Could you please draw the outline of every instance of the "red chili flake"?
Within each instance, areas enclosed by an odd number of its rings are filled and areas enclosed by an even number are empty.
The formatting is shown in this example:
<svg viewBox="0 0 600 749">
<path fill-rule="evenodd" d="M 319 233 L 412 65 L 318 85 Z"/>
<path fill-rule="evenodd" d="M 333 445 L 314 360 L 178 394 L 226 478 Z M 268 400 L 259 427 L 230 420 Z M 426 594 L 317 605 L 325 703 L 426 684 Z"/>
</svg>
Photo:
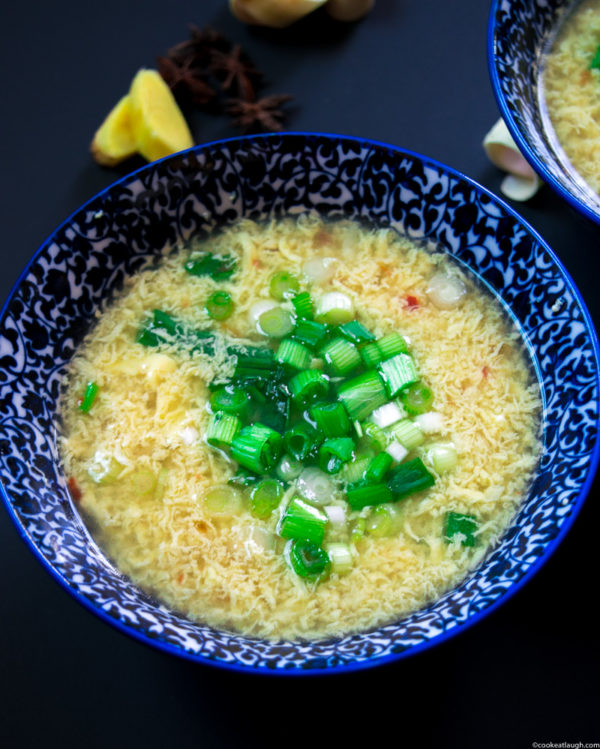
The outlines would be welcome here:
<svg viewBox="0 0 600 749">
<path fill-rule="evenodd" d="M 180 573 L 177 578 L 177 582 L 180 584 L 183 582 L 184 578 L 184 573 Z"/>
<path fill-rule="evenodd" d="M 70 494 L 73 500 L 77 502 L 81 500 L 82 496 L 82 493 L 74 478 L 68 478 L 67 486 Z"/>
<path fill-rule="evenodd" d="M 406 295 L 405 300 L 406 306 L 409 310 L 418 308 L 420 304 L 418 298 L 412 295 Z"/>
<path fill-rule="evenodd" d="M 485 365 L 482 368 L 482 375 L 485 379 L 486 378 L 488 377 L 490 372 L 489 368 Z"/>
</svg>

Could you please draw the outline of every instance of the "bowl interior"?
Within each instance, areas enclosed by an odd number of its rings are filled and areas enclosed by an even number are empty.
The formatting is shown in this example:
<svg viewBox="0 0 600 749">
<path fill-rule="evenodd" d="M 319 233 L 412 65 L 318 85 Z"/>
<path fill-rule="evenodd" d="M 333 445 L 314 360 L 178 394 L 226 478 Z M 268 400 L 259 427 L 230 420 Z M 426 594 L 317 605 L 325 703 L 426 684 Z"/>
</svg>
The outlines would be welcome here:
<svg viewBox="0 0 600 749">
<path fill-rule="evenodd" d="M 489 64 L 493 88 L 503 117 L 521 151 L 536 171 L 572 206 L 593 221 L 600 222 L 600 196 L 593 191 L 574 169 L 554 133 L 544 100 L 542 81 L 545 58 L 564 20 L 577 4 L 576 0 L 547 0 L 541 4 L 538 0 L 494 0 L 491 11 L 488 42 Z"/>
<path fill-rule="evenodd" d="M 211 143 L 149 166 L 111 186 L 82 207 L 49 237 L 23 273 L 3 311 L 0 323 L 0 407 L 2 418 L 0 472 L 5 502 L 19 530 L 43 564 L 76 598 L 114 626 L 160 648 L 197 661 L 242 669 L 303 672 L 360 668 L 421 650 L 478 619 L 520 586 L 547 557 L 570 525 L 588 489 L 597 462 L 598 396 L 597 343 L 584 304 L 554 254 L 508 207 L 460 174 L 416 154 L 368 141 L 316 134 L 284 134 Z M 72 503 L 60 467 L 55 438 L 56 414 L 62 373 L 95 314 L 123 283 L 124 279 L 173 244 L 244 217 L 259 219 L 317 211 L 321 216 L 363 219 L 438 243 L 477 274 L 508 309 L 521 330 L 539 380 L 544 402 L 544 451 L 532 490 L 502 541 L 471 576 L 437 602 L 399 622 L 337 640 L 302 643 L 260 641 L 198 625 L 157 603 L 117 571 L 91 538 Z"/>
</svg>

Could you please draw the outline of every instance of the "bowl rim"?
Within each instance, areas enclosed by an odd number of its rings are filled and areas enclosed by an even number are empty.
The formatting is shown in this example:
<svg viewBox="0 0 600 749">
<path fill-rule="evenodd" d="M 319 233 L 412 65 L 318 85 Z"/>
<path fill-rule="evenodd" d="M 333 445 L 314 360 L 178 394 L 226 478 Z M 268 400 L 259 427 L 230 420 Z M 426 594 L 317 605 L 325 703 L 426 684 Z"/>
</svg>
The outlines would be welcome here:
<svg viewBox="0 0 600 749">
<path fill-rule="evenodd" d="M 571 511 L 562 524 L 558 533 L 520 579 L 515 582 L 494 602 L 472 615 L 465 621 L 423 642 L 396 653 L 324 667 L 303 667 L 277 668 L 237 664 L 209 658 L 205 655 L 192 653 L 138 630 L 111 616 L 96 606 L 68 583 L 35 546 L 18 517 L 0 479 L 0 497 L 21 538 L 51 577 L 81 605 L 120 632 L 152 648 L 195 663 L 242 673 L 267 674 L 281 676 L 313 676 L 358 671 L 388 664 L 425 651 L 462 633 L 489 615 L 523 588 L 550 559 L 574 523 L 591 488 L 600 460 L 600 411 L 596 416 L 595 424 L 598 434 L 592 451 L 585 481 L 573 502 Z M 518 223 L 542 247 L 564 276 L 581 310 L 585 327 L 588 332 L 596 366 L 595 375 L 596 390 L 600 393 L 600 348 L 596 331 L 587 306 L 571 275 L 555 253 L 535 229 L 500 197 L 460 171 L 415 151 L 374 139 L 330 132 L 310 131 L 286 131 L 282 132 L 230 137 L 206 142 L 146 164 L 119 178 L 85 201 L 54 229 L 39 246 L 13 285 L 0 310 L 0 323 L 4 317 L 10 302 L 32 266 L 55 235 L 64 228 L 87 206 L 115 188 L 135 179 L 142 173 L 155 169 L 157 165 L 193 152 L 198 152 L 229 144 L 292 138 L 319 138 L 336 141 L 345 141 L 369 147 L 375 147 L 410 157 L 469 184 L 480 194 L 489 198 Z"/>
<path fill-rule="evenodd" d="M 501 87 L 500 78 L 497 66 L 496 44 L 497 16 L 500 4 L 507 0 L 492 0 L 488 19 L 487 40 L 487 52 L 488 70 L 494 95 L 502 117 L 518 147 L 521 153 L 542 179 L 564 200 L 574 209 L 596 224 L 600 224 L 600 213 L 592 209 L 572 193 L 559 181 L 551 173 L 524 137 L 508 104 Z"/>
</svg>

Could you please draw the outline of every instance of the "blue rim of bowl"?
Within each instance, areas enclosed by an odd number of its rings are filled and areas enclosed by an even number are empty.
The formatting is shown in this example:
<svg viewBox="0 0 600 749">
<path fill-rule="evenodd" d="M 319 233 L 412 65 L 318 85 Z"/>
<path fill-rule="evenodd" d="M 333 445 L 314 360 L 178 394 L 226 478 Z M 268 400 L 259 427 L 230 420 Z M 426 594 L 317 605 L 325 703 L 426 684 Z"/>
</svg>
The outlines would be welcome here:
<svg viewBox="0 0 600 749">
<path fill-rule="evenodd" d="M 544 181 L 552 187 L 558 195 L 577 211 L 581 213 L 596 224 L 600 224 L 600 214 L 590 208 L 583 202 L 578 199 L 551 174 L 524 137 L 511 111 L 503 93 L 496 64 L 495 40 L 496 34 L 496 19 L 499 5 L 502 0 L 492 0 L 488 23 L 487 46 L 488 67 L 493 91 L 500 113 L 519 149 L 528 162 Z"/>
<path fill-rule="evenodd" d="M 195 663 L 247 674 L 265 674 L 283 676 L 310 676 L 359 671 L 388 664 L 422 652 L 462 633 L 490 614 L 519 591 L 542 567 L 554 553 L 572 526 L 590 490 L 600 459 L 600 439 L 597 438 L 591 456 L 586 480 L 572 506 L 572 511 L 563 523 L 559 532 L 525 574 L 491 605 L 475 614 L 463 623 L 424 642 L 399 653 L 321 668 L 292 668 L 280 669 L 263 666 L 247 666 L 225 662 L 190 653 L 132 628 L 102 611 L 76 590 L 61 576 L 39 551 L 20 522 L 0 480 L 0 492 L 3 502 L 21 537 L 45 569 L 77 602 L 117 630 L 150 647 Z M 124 176 L 97 193 L 71 213 L 43 242 L 18 277 L 0 311 L 0 321 L 4 316 L 10 300 L 33 264 L 54 235 L 64 227 L 88 205 L 117 186 L 125 184 L 142 173 L 169 159 L 190 153 L 230 143 L 289 137 L 320 138 L 348 141 L 369 147 L 374 147 L 409 156 L 466 182 L 496 203 L 522 226 L 548 254 L 570 285 L 584 318 L 590 337 L 596 363 L 600 363 L 600 348 L 594 325 L 586 305 L 570 274 L 554 252 L 531 225 L 499 197 L 466 175 L 430 157 L 381 141 L 341 134 L 304 131 L 284 131 L 286 132 L 233 137 L 203 143 L 143 166 Z M 595 376 L 596 388 L 600 393 L 600 374 L 597 367 Z M 596 429 L 600 432 L 600 412 L 596 418 Z"/>
</svg>

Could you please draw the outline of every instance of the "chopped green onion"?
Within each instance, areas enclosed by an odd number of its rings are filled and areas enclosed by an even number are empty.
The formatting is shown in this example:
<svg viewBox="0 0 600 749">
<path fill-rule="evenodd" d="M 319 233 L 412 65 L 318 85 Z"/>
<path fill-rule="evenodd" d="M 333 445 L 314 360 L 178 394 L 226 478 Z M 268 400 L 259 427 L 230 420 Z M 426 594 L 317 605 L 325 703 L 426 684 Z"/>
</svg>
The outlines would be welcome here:
<svg viewBox="0 0 600 749">
<path fill-rule="evenodd" d="M 405 388 L 400 395 L 404 407 L 409 415 L 419 415 L 430 411 L 433 403 L 433 395 L 432 391 L 421 383 L 419 382 Z"/>
<path fill-rule="evenodd" d="M 205 308 L 208 314 L 211 319 L 219 321 L 227 319 L 233 313 L 234 305 L 233 301 L 228 293 L 223 291 L 216 291 L 207 300 Z"/>
<path fill-rule="evenodd" d="M 290 455 L 286 454 L 282 456 L 282 457 L 276 469 L 277 476 L 284 481 L 292 481 L 300 475 L 303 469 L 303 464 Z"/>
<path fill-rule="evenodd" d="M 211 415 L 206 435 L 206 442 L 213 447 L 221 449 L 231 446 L 234 439 L 241 427 L 240 419 L 235 415 L 220 411 Z"/>
<path fill-rule="evenodd" d="M 290 379 L 288 386 L 293 401 L 298 405 L 302 406 L 327 395 L 329 388 L 329 380 L 324 374 L 317 370 L 311 369 L 301 371 Z"/>
<path fill-rule="evenodd" d="M 270 471 L 278 462 L 282 449 L 282 438 L 280 434 L 272 429 L 259 423 L 243 427 L 233 440 L 231 447 L 231 454 L 234 459 L 243 466 L 260 474 Z"/>
<path fill-rule="evenodd" d="M 339 575 L 343 575 L 348 573 L 352 570 L 353 564 L 353 557 L 352 552 L 348 544 L 339 542 L 337 543 L 330 543 L 326 545 L 325 550 L 331 562 L 331 571 Z"/>
<path fill-rule="evenodd" d="M 403 461 L 407 456 L 409 452 L 400 442 L 393 440 L 385 447 L 385 452 L 390 455 L 395 462 L 399 463 Z"/>
<path fill-rule="evenodd" d="M 393 437 L 398 442 L 409 451 L 421 445 L 424 441 L 424 436 L 422 431 L 418 425 L 409 419 L 403 419 L 391 428 L 390 433 Z"/>
<path fill-rule="evenodd" d="M 395 402 L 392 401 L 383 405 L 372 413 L 369 419 L 379 427 L 383 429 L 389 427 L 406 417 L 404 409 Z"/>
<path fill-rule="evenodd" d="M 215 254 L 208 252 L 199 257 L 193 258 L 184 263 L 184 270 L 189 274 L 197 277 L 208 275 L 216 281 L 228 279 L 234 272 L 236 268 L 236 258 L 227 254 Z"/>
<path fill-rule="evenodd" d="M 392 502 L 393 498 L 392 493 L 386 484 L 381 483 L 379 484 L 372 484 L 352 487 L 348 488 L 346 495 L 346 499 L 348 503 L 353 510 L 361 510 L 365 507 Z"/>
<path fill-rule="evenodd" d="M 344 408 L 340 402 L 323 403 L 313 406 L 310 410 L 310 415 L 314 421 L 317 429 L 327 438 L 337 437 L 341 437 L 347 434 L 351 429 L 351 423 Z"/>
<path fill-rule="evenodd" d="M 433 476 L 427 469 L 420 458 L 414 458 L 412 460 L 402 463 L 395 468 L 386 484 L 394 495 L 394 499 L 397 500 L 416 492 L 426 489 L 434 485 L 435 481 Z"/>
<path fill-rule="evenodd" d="M 287 430 L 284 434 L 284 442 L 286 451 L 300 461 L 304 461 L 318 445 L 319 441 L 316 430 L 308 424 L 304 423 L 299 423 Z"/>
<path fill-rule="evenodd" d="M 93 482 L 100 485 L 107 485 L 113 483 L 118 479 L 125 468 L 114 456 L 98 451 L 97 451 L 92 461 L 87 470 L 88 474 Z"/>
<path fill-rule="evenodd" d="M 392 398 L 404 388 L 418 381 L 419 377 L 413 360 L 411 356 L 404 353 L 400 353 L 384 361 L 378 365 L 378 370 L 385 383 L 388 394 Z"/>
<path fill-rule="evenodd" d="M 283 538 L 289 539 L 306 540 L 310 541 L 317 545 L 321 545 L 328 520 L 326 514 L 319 508 L 295 496 L 289 503 L 278 523 L 276 532 Z"/>
<path fill-rule="evenodd" d="M 233 381 L 264 380 L 271 378 L 278 365 L 275 361 L 274 353 L 271 349 L 263 348 L 254 348 L 246 347 L 236 353 L 237 357 L 236 366 L 233 376 Z"/>
<path fill-rule="evenodd" d="M 332 478 L 315 466 L 304 468 L 296 482 L 297 489 L 303 498 L 318 505 L 324 505 L 330 502 L 336 493 L 336 486 Z"/>
<path fill-rule="evenodd" d="M 340 478 L 350 484 L 356 483 L 362 480 L 364 477 L 365 472 L 371 461 L 371 458 L 356 457 L 358 458 L 345 464 L 340 471 L 339 476 Z"/>
<path fill-rule="evenodd" d="M 382 482 L 385 476 L 392 466 L 393 460 L 392 456 L 385 452 L 380 452 L 371 461 L 365 472 L 364 478 L 369 483 L 378 483 Z"/>
<path fill-rule="evenodd" d="M 292 570 L 300 577 L 312 581 L 318 581 L 326 576 L 330 567 L 330 561 L 328 555 L 320 546 L 309 541 L 293 540 L 286 545 L 284 552 L 284 556 Z"/>
<path fill-rule="evenodd" d="M 475 533 L 478 527 L 476 516 L 453 512 L 448 512 L 446 519 L 446 523 L 444 536 L 447 541 L 452 542 L 457 536 L 460 541 L 461 545 L 471 547 L 476 544 L 476 540 Z"/>
<path fill-rule="evenodd" d="M 599 45 L 592 60 L 590 64 L 590 69 L 600 69 L 600 45 Z"/>
<path fill-rule="evenodd" d="M 340 438 L 328 439 L 323 443 L 319 449 L 319 465 L 322 470 L 330 474 L 337 473 L 343 465 L 352 459 L 354 448 L 354 441 L 348 437 L 338 437 Z"/>
<path fill-rule="evenodd" d="M 269 292 L 271 297 L 279 301 L 282 301 L 291 297 L 295 296 L 299 289 L 299 281 L 295 276 L 286 271 L 281 271 L 275 273 L 271 278 L 269 286 Z"/>
<path fill-rule="evenodd" d="M 337 325 L 349 322 L 354 318 L 354 306 L 351 298 L 345 293 L 335 291 L 324 294 L 318 301 L 315 313 L 315 318 L 320 322 Z"/>
<path fill-rule="evenodd" d="M 144 496 L 154 492 L 157 482 L 157 477 L 152 471 L 146 470 L 138 470 L 128 476 L 128 478 L 132 485 L 134 493 L 139 496 Z"/>
<path fill-rule="evenodd" d="M 338 391 L 338 396 L 346 408 L 351 419 L 360 421 L 385 403 L 388 399 L 384 384 L 378 373 L 372 370 L 350 380 L 346 381 Z"/>
<path fill-rule="evenodd" d="M 388 443 L 388 438 L 383 429 L 371 422 L 365 422 L 362 426 L 363 434 L 368 443 L 379 450 L 384 450 Z"/>
<path fill-rule="evenodd" d="M 204 504 L 211 513 L 222 514 L 233 514 L 237 512 L 241 509 L 241 497 L 239 492 L 235 487 L 225 485 L 212 487 L 204 497 Z"/>
<path fill-rule="evenodd" d="M 353 320 L 353 321 L 340 325 L 337 330 L 342 336 L 351 342 L 356 345 L 369 342 L 370 341 L 374 341 L 375 336 L 363 326 L 360 322 Z"/>
<path fill-rule="evenodd" d="M 399 509 L 393 504 L 382 504 L 373 508 L 366 523 L 366 529 L 369 534 L 378 537 L 392 536 L 398 531 L 400 524 L 401 517 Z"/>
<path fill-rule="evenodd" d="M 383 357 L 384 361 L 398 354 L 408 352 L 408 347 L 404 338 L 396 332 L 392 332 L 377 340 L 377 345 Z"/>
<path fill-rule="evenodd" d="M 87 383 L 85 391 L 80 403 L 79 404 L 79 410 L 84 413 L 88 413 L 95 400 L 99 390 L 98 384 L 92 381 Z"/>
<path fill-rule="evenodd" d="M 220 411 L 231 414 L 238 415 L 244 418 L 247 414 L 249 399 L 247 392 L 241 388 L 231 384 L 228 384 L 211 393 L 209 401 L 210 406 L 213 413 Z"/>
<path fill-rule="evenodd" d="M 253 473 L 242 467 L 240 467 L 234 475 L 228 480 L 228 484 L 236 486 L 240 486 L 247 487 L 255 484 L 261 479 L 257 474 Z"/>
<path fill-rule="evenodd" d="M 267 310 L 260 315 L 257 322 L 257 328 L 260 333 L 272 338 L 282 338 L 290 333 L 294 327 L 294 321 L 292 313 L 280 306 L 276 306 Z"/>
<path fill-rule="evenodd" d="M 343 376 L 348 374 L 355 368 L 360 365 L 361 361 L 358 351 L 354 345 L 344 338 L 338 337 L 329 342 L 321 349 L 320 353 L 327 364 L 332 374 Z"/>
<path fill-rule="evenodd" d="M 314 316 L 314 307 L 313 302 L 308 292 L 301 292 L 293 297 L 292 301 L 296 314 L 299 319 L 309 320 L 313 320 Z"/>
<path fill-rule="evenodd" d="M 250 496 L 249 507 L 251 514 L 258 518 L 263 519 L 269 518 L 273 510 L 277 508 L 284 494 L 284 487 L 282 483 L 274 479 L 264 479 L 255 485 L 251 491 Z"/>
<path fill-rule="evenodd" d="M 434 469 L 439 475 L 455 468 L 457 464 L 457 453 L 455 447 L 451 444 L 436 443 L 429 446 L 426 453 L 428 460 Z"/>
<path fill-rule="evenodd" d="M 301 370 L 308 369 L 312 356 L 310 350 L 303 345 L 291 339 L 287 338 L 281 342 L 277 351 L 275 357 L 279 362 L 290 367 Z"/>
<path fill-rule="evenodd" d="M 359 353 L 364 365 L 369 369 L 374 369 L 384 358 L 376 342 L 366 344 L 360 348 Z"/>
<path fill-rule="evenodd" d="M 296 324 L 290 336 L 295 340 L 310 348 L 314 351 L 323 343 L 329 333 L 329 329 L 326 325 L 311 320 L 299 319 Z"/>
<path fill-rule="evenodd" d="M 354 522 L 351 530 L 350 539 L 353 544 L 355 544 L 361 540 L 364 536 L 366 527 L 366 519 L 363 517 L 358 517 Z"/>
</svg>

